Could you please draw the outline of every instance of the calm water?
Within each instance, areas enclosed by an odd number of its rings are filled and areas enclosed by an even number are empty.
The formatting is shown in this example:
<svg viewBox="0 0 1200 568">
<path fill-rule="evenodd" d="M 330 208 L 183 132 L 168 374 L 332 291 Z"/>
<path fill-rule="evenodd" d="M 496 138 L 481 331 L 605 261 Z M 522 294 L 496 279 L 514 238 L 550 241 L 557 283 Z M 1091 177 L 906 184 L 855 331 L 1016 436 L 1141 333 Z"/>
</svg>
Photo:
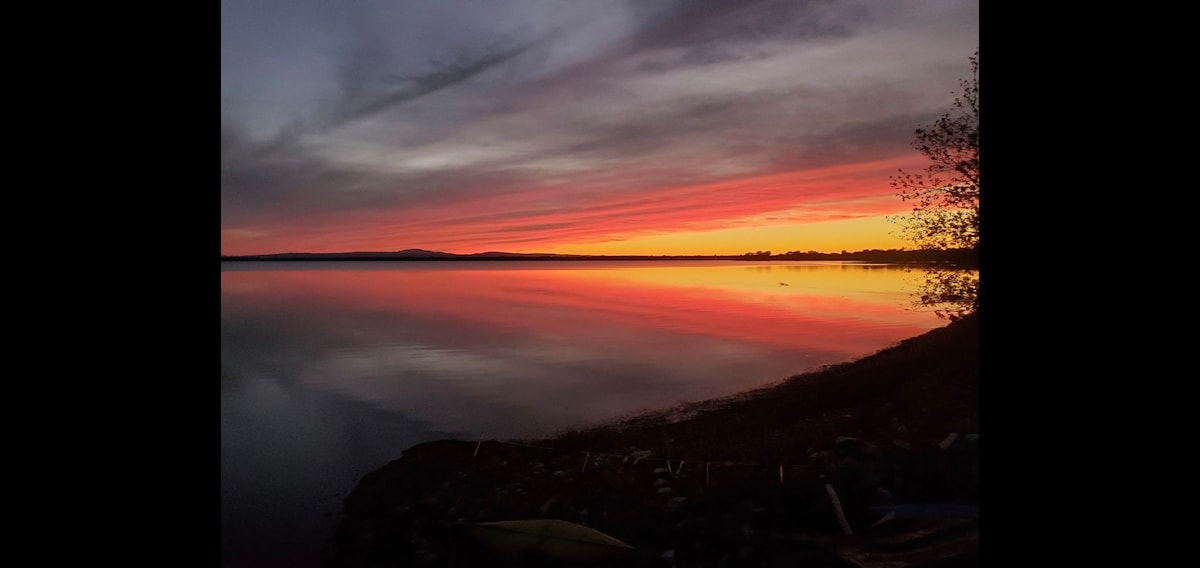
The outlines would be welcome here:
<svg viewBox="0 0 1200 568">
<path fill-rule="evenodd" d="M 343 499 L 362 475 L 398 457 L 405 448 L 427 440 L 529 437 L 623 417 L 644 410 L 729 394 L 775 382 L 804 371 L 865 355 L 945 324 L 930 313 L 907 310 L 908 294 L 919 275 L 894 266 L 834 262 L 502 262 L 222 263 L 221 284 L 221 508 L 223 565 L 316 565 L 321 543 L 331 533 Z"/>
</svg>

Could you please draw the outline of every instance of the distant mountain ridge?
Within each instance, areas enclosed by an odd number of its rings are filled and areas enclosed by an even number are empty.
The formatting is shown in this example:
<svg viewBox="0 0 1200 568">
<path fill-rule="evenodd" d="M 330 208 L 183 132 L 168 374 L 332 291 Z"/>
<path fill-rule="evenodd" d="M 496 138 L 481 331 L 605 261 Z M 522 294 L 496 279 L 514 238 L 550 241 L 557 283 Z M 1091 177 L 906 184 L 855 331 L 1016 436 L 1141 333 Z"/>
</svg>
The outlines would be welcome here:
<svg viewBox="0 0 1200 568">
<path fill-rule="evenodd" d="M 520 259 L 577 258 L 577 255 L 566 255 L 542 253 L 515 253 L 492 251 L 465 255 L 420 249 L 406 249 L 401 251 L 383 252 L 367 252 L 363 251 L 334 253 L 283 253 L 260 255 L 226 256 L 222 254 L 221 261 L 252 261 L 290 260 L 303 261 L 326 260 L 421 260 Z"/>
</svg>

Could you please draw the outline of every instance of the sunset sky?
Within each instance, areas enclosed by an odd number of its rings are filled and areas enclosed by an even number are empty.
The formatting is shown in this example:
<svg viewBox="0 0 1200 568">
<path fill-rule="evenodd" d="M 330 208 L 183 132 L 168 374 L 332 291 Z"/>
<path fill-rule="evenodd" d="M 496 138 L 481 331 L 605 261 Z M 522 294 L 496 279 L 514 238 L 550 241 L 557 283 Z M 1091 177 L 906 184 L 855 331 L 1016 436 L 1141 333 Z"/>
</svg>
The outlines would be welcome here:
<svg viewBox="0 0 1200 568">
<path fill-rule="evenodd" d="M 493 251 L 607 254 L 737 254 L 758 250 L 855 250 L 906 246 L 885 216 L 907 211 L 888 183 L 899 167 L 916 173 L 927 163 L 910 145 L 913 131 L 949 111 L 979 40 L 979 0 L 221 0 L 221 244 L 223 255 L 425 249 L 457 253 Z"/>
</svg>

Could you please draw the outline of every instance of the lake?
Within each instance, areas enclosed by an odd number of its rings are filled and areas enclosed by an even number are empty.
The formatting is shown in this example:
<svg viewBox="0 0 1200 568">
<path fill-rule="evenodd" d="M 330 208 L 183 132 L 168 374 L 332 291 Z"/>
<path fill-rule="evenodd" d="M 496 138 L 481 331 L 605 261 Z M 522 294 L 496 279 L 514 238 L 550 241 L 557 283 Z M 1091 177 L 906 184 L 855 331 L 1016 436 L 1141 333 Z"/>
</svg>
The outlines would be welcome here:
<svg viewBox="0 0 1200 568">
<path fill-rule="evenodd" d="M 397 458 L 405 448 L 428 440 L 534 437 L 768 385 L 799 373 L 864 356 L 947 323 L 929 312 L 907 309 L 920 272 L 893 265 L 845 262 L 779 261 L 427 261 L 418 262 L 223 262 L 221 277 L 221 521 L 223 566 L 318 566 L 320 548 L 333 529 L 344 499 L 361 476 Z"/>
</svg>

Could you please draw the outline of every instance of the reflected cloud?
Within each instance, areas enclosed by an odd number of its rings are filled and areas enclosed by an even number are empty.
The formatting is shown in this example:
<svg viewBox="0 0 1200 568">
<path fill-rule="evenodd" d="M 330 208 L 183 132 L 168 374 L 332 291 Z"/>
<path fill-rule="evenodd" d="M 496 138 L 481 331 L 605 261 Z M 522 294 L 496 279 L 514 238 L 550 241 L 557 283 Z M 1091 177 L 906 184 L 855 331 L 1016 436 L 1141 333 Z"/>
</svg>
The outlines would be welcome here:
<svg viewBox="0 0 1200 568">
<path fill-rule="evenodd" d="M 223 355 L 223 365 L 277 365 L 273 371 L 309 385 L 343 392 L 450 430 L 517 436 L 585 421 L 605 421 L 635 411 L 730 393 L 762 385 L 811 368 L 864 355 L 940 324 L 933 316 L 904 311 L 903 270 L 865 270 L 861 267 L 716 264 L 687 266 L 598 268 L 595 263 L 558 263 L 523 269 L 506 261 L 483 269 L 422 265 L 364 271 L 335 269 L 238 271 L 223 273 L 223 337 L 230 345 Z M 587 399 L 589 407 L 563 412 L 564 405 Z M 240 359 L 257 352 L 256 361 Z"/>
</svg>

